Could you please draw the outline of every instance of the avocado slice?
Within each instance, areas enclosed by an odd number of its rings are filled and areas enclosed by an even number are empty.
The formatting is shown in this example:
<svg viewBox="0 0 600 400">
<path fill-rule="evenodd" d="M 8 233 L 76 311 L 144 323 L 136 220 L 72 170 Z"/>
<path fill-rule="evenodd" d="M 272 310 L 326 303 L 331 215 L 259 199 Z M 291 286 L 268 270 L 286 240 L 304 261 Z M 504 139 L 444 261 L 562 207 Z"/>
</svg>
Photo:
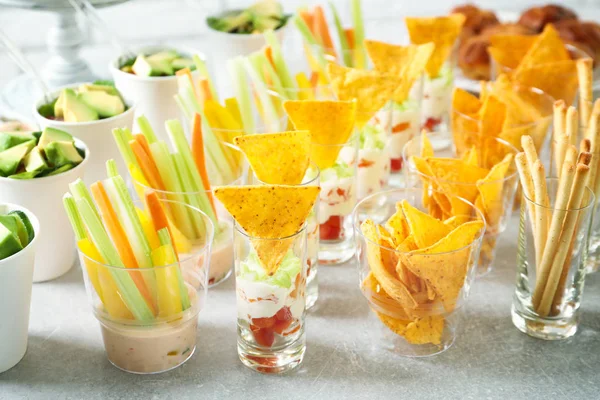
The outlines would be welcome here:
<svg viewBox="0 0 600 400">
<path fill-rule="evenodd" d="M 165 75 L 169 76 L 174 74 L 173 68 L 170 60 L 168 61 L 164 59 L 156 58 L 152 60 L 148 57 L 141 55 L 136 58 L 134 65 L 133 63 L 132 69 L 135 74 L 139 76 L 161 76 Z"/>
<path fill-rule="evenodd" d="M 92 109 L 97 112 L 100 117 L 107 118 L 118 115 L 124 112 L 125 106 L 123 102 L 119 96 L 109 94 L 104 91 L 87 91 L 79 94 L 78 98 L 85 104 Z"/>
<path fill-rule="evenodd" d="M 39 147 L 35 147 L 25 156 L 24 160 L 25 170 L 28 172 L 38 172 L 40 173 L 48 169 L 48 166 L 45 160 Z"/>
<path fill-rule="evenodd" d="M 0 152 L 0 176 L 7 177 L 16 173 L 21 163 L 27 154 L 35 145 L 35 140 L 30 140 L 30 141 L 22 143 L 9 149 Z"/>
<path fill-rule="evenodd" d="M 256 17 L 261 18 L 271 18 L 280 20 L 283 16 L 283 8 L 280 2 L 272 0 L 263 0 L 254 4 L 246 10 L 250 12 Z"/>
<path fill-rule="evenodd" d="M 0 215 L 0 223 L 10 231 L 18 238 L 20 243 L 23 248 L 29 243 L 28 234 L 24 224 L 21 219 L 17 215 L 13 214 L 9 214 L 5 215 Z"/>
<path fill-rule="evenodd" d="M 64 118 L 64 110 L 65 90 L 67 89 L 63 89 L 60 93 L 59 96 L 54 104 L 54 116 L 57 118 Z"/>
<path fill-rule="evenodd" d="M 171 62 L 176 59 L 181 57 L 180 56 L 176 51 L 172 50 L 167 50 L 155 53 L 154 53 L 150 55 L 147 57 L 150 62 L 156 62 L 154 61 L 161 62 L 167 62 L 171 63 Z"/>
<path fill-rule="evenodd" d="M 98 113 L 79 100 L 74 90 L 70 89 L 65 89 L 64 112 L 64 122 L 81 122 L 94 121 L 99 119 Z"/>
<path fill-rule="evenodd" d="M 189 68 L 190 70 L 194 70 L 195 68 L 195 64 L 193 60 L 188 58 L 177 58 L 172 61 L 171 64 L 175 72 L 185 68 Z"/>
<path fill-rule="evenodd" d="M 73 136 L 68 133 L 58 129 L 49 127 L 46 127 L 42 133 L 39 139 L 38 146 L 43 149 L 51 142 L 62 141 L 67 141 L 74 142 Z"/>
<path fill-rule="evenodd" d="M 75 164 L 68 163 L 70 164 L 66 164 L 60 167 L 55 169 L 46 175 L 47 176 L 51 176 L 58 175 L 69 170 L 73 169 L 75 166 Z"/>
<path fill-rule="evenodd" d="M 18 252 L 24 248 L 19 241 L 18 237 L 14 234 L 7 228 L 4 225 L 0 224 L 0 260 L 7 258 Z"/>
<path fill-rule="evenodd" d="M 82 162 L 83 158 L 79 154 L 76 149 L 73 142 L 62 142 L 61 141 L 49 143 L 44 149 L 45 153 L 49 163 L 55 168 L 59 168 L 67 164 L 78 164 Z"/>
<path fill-rule="evenodd" d="M 15 131 L 13 132 L 0 132 L 0 152 L 20 144 L 31 140 L 35 140 L 35 138 L 31 132 L 23 131 Z"/>
<path fill-rule="evenodd" d="M 90 92 L 98 92 L 96 91 L 104 92 L 110 95 L 118 96 L 120 94 L 114 86 L 107 85 L 93 84 L 83 84 L 79 86 L 78 91 L 81 95 L 81 93 Z"/>
<path fill-rule="evenodd" d="M 256 31 L 263 32 L 267 30 L 274 30 L 281 24 L 281 20 L 275 19 L 271 17 L 255 17 L 254 20 L 254 27 Z"/>
<path fill-rule="evenodd" d="M 28 236 L 28 243 L 30 243 L 33 239 L 35 235 L 35 230 L 34 232 L 33 226 L 27 215 L 22 211 L 18 210 L 16 210 L 9 212 L 8 215 L 15 215 L 19 217 L 23 224 L 27 232 Z"/>
</svg>

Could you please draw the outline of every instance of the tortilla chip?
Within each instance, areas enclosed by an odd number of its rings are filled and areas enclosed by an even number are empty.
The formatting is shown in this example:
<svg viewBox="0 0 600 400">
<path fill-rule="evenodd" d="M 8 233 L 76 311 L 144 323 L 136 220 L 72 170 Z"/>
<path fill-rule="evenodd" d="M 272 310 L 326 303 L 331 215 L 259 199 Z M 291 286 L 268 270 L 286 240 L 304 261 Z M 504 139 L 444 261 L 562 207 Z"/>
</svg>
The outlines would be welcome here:
<svg viewBox="0 0 600 400">
<path fill-rule="evenodd" d="M 461 225 L 437 242 L 429 247 L 420 249 L 403 256 L 407 266 L 415 274 L 429 283 L 441 301 L 445 309 L 450 312 L 454 309 L 458 297 L 462 289 L 469 266 L 477 260 L 471 260 L 472 249 L 471 245 L 480 235 L 486 224 L 482 221 L 472 221 Z"/>
<path fill-rule="evenodd" d="M 289 132 L 258 134 L 239 136 L 234 139 L 235 144 L 242 150 L 257 178 L 264 183 L 273 184 L 298 185 L 302 182 L 309 164 L 311 141 L 310 131 L 293 131 Z"/>
<path fill-rule="evenodd" d="M 429 316 L 427 317 L 410 322 L 406 327 L 402 336 L 406 339 L 406 341 L 412 344 L 426 344 L 430 343 L 435 344 L 440 344 L 444 326 L 444 316 Z"/>
<path fill-rule="evenodd" d="M 456 215 L 444 220 L 444 224 L 448 225 L 449 226 L 454 230 L 455 229 L 459 226 L 463 224 L 472 220 L 473 219 L 471 216 L 465 215 Z"/>
<path fill-rule="evenodd" d="M 404 214 L 401 209 L 396 211 L 396 213 L 389 218 L 386 225 L 391 232 L 394 239 L 396 246 L 403 242 L 410 234 L 410 231 L 407 224 Z"/>
<path fill-rule="evenodd" d="M 576 67 L 576 62 L 572 60 L 566 60 L 564 61 L 540 64 L 525 68 L 521 68 L 515 72 L 514 79 L 518 82 L 525 86 L 538 88 L 551 96 L 556 100 L 563 99 L 567 105 L 573 104 L 578 87 L 578 77 Z"/>
<path fill-rule="evenodd" d="M 296 130 L 308 130 L 311 135 L 312 143 L 323 145 L 339 145 L 347 143 L 354 131 L 356 115 L 356 101 L 285 101 L 284 107 Z M 335 146 L 311 146 L 311 158 L 319 167 L 321 171 L 334 165 L 337 159 L 341 147 Z"/>
<path fill-rule="evenodd" d="M 490 36 L 490 45 L 488 48 L 488 52 L 500 68 L 504 67 L 511 70 L 517 68 L 533 44 L 537 40 L 537 36 L 531 35 L 515 35 L 499 34 Z"/>
<path fill-rule="evenodd" d="M 327 65 L 327 71 L 330 77 L 332 87 L 338 99 L 343 101 L 356 99 L 358 103 L 356 122 L 358 129 L 362 128 L 388 101 L 392 99 L 394 91 L 401 83 L 401 79 L 395 76 L 379 74 L 379 72 L 354 69 L 331 63 Z"/>
<path fill-rule="evenodd" d="M 405 216 L 408 225 L 415 242 L 419 248 L 423 248 L 428 247 L 447 235 L 451 230 L 447 225 L 435 218 L 419 210 L 411 205 L 406 200 L 402 200 L 402 210 Z"/>
<path fill-rule="evenodd" d="M 480 130 L 480 134 L 484 136 L 497 136 L 502 131 L 503 125 L 506 115 L 506 105 L 493 95 L 488 95 L 480 110 L 480 119 L 481 123 Z"/>
<path fill-rule="evenodd" d="M 460 33 L 466 17 L 462 14 L 453 14 L 448 16 L 434 17 L 405 18 L 405 22 L 410 38 L 412 44 L 425 44 L 431 42 L 435 43 L 435 48 L 429 59 L 426 68 L 427 73 L 429 77 L 434 78 L 438 76 L 441 68 L 448 58 L 453 50 L 454 45 Z"/>
<path fill-rule="evenodd" d="M 424 158 L 428 157 L 432 157 L 435 155 L 434 152 L 433 147 L 429 139 L 427 132 L 423 131 L 421 134 L 421 149 L 420 156 Z"/>
<path fill-rule="evenodd" d="M 557 62 L 571 60 L 570 56 L 559 34 L 553 26 L 552 24 L 547 24 L 544 28 L 543 32 L 538 36 L 529 49 L 516 69 L 516 73 L 524 69 L 533 67 L 541 64 Z"/>
<path fill-rule="evenodd" d="M 479 133 L 479 112 L 482 106 L 482 102 L 475 96 L 464 90 L 456 87 L 453 92 L 452 101 L 451 124 L 451 128 L 457 151 L 460 155 L 473 145 L 470 141 L 469 135 L 473 135 Z"/>
<path fill-rule="evenodd" d="M 493 227 L 497 226 L 504 212 L 503 193 L 504 181 L 513 160 L 513 154 L 507 154 L 501 162 L 492 167 L 487 176 L 476 183 L 483 206 L 483 210 L 488 226 Z"/>
<path fill-rule="evenodd" d="M 479 152 L 478 152 L 476 147 L 474 146 L 470 148 L 470 150 L 465 153 L 463 157 L 464 163 L 467 165 L 479 167 Z"/>
<path fill-rule="evenodd" d="M 255 238 L 268 239 L 288 238 L 301 230 L 314 205 L 320 190 L 317 186 L 258 185 L 256 186 L 237 186 L 215 187 L 214 192 L 216 197 L 248 235 Z M 274 274 L 293 243 L 293 239 L 267 241 L 263 240 L 252 240 L 252 244 L 263 267 L 269 275 Z"/>
<path fill-rule="evenodd" d="M 398 335 L 403 336 L 405 334 L 407 327 L 411 322 L 410 320 L 404 320 L 393 318 L 389 316 L 376 311 L 377 316 L 381 321 L 385 325 L 391 330 Z"/>
<path fill-rule="evenodd" d="M 429 43 L 421 45 L 416 45 L 400 46 L 372 40 L 365 40 L 365 47 L 373 63 L 376 70 L 382 73 L 400 77 L 402 81 L 399 87 L 395 90 L 393 98 L 396 103 L 403 103 L 408 97 L 410 90 L 418 78 L 422 74 L 435 47 L 434 43 Z"/>
<path fill-rule="evenodd" d="M 388 295 L 406 309 L 414 309 L 419 305 L 412 297 L 409 291 L 404 284 L 400 281 L 389 271 L 384 264 L 380 248 L 377 244 L 379 243 L 379 235 L 375 224 L 372 220 L 368 219 L 361 224 L 361 230 L 367 239 L 367 257 L 371 271 L 377 280 Z"/>
</svg>

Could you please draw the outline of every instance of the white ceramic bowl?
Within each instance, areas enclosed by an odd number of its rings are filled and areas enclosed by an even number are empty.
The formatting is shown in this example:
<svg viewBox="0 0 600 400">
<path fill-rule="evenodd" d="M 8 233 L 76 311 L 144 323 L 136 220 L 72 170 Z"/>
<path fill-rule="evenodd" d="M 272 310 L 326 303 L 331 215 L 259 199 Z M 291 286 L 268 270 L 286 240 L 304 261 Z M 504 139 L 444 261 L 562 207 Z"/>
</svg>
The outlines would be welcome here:
<svg viewBox="0 0 600 400">
<path fill-rule="evenodd" d="M 91 162 L 91 155 L 87 146 L 81 140 L 76 140 L 77 146 L 85 149 L 86 155 L 83 162 L 74 168 L 59 175 L 23 180 L 0 177 L 0 203 L 8 203 L 17 204 L 26 208 L 36 215 L 39 221 L 40 229 L 36 236 L 38 237 L 35 256 L 35 265 L 33 275 L 33 282 L 48 281 L 59 277 L 70 270 L 75 260 L 75 240 L 73 231 L 63 206 L 62 198 L 64 194 L 68 192 L 70 183 L 84 176 L 84 172 Z"/>
<path fill-rule="evenodd" d="M 90 151 L 91 154 L 86 172 L 86 177 L 85 181 L 88 185 L 99 180 L 106 179 L 106 161 L 110 159 L 115 159 L 120 174 L 124 177 L 128 176 L 128 171 L 117 146 L 112 134 L 112 130 L 116 128 L 125 128 L 132 129 L 136 106 L 125 95 L 127 110 L 123 113 L 113 117 L 89 122 L 67 122 L 48 119 L 39 114 L 38 108 L 45 103 L 45 99 L 40 99 L 35 103 L 33 113 L 39 126 L 42 130 L 46 127 L 50 127 L 62 130 L 70 134 L 84 142 Z M 75 84 L 62 87 L 49 95 L 53 99 L 57 98 L 61 90 L 65 88 L 75 88 L 81 84 Z"/>
</svg>

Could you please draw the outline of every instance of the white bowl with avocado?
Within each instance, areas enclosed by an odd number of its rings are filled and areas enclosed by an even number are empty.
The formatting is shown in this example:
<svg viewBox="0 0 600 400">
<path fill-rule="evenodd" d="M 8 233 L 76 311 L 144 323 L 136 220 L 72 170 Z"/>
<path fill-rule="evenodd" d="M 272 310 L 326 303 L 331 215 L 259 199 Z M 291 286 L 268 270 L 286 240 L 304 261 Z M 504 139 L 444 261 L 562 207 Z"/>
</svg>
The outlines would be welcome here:
<svg viewBox="0 0 600 400">
<path fill-rule="evenodd" d="M 116 86 L 126 98 L 133 100 L 137 104 L 136 116 L 145 115 L 161 140 L 169 140 L 164 124 L 167 120 L 180 118 L 181 112 L 173 97 L 178 93 L 178 88 L 176 72 L 184 68 L 190 68 L 193 79 L 197 79 L 198 75 L 192 57 L 197 54 L 205 62 L 205 55 L 186 47 L 164 45 L 166 46 L 149 46 L 137 50 L 136 56 L 121 55 L 109 63 L 109 67 Z"/>
<path fill-rule="evenodd" d="M 49 94 L 52 103 L 48 104 L 45 98 L 35 103 L 33 112 L 40 129 L 50 127 L 62 130 L 83 141 L 91 151 L 88 173 L 86 175 L 86 183 L 92 183 L 105 177 L 105 162 L 109 159 L 117 160 L 117 164 L 120 174 L 126 176 L 128 171 L 121 157 L 111 131 L 116 128 L 123 128 L 132 129 L 136 106 L 108 83 L 98 82 L 94 83 L 85 83 L 65 86 Z"/>
<path fill-rule="evenodd" d="M 62 197 L 69 189 L 69 184 L 79 178 L 83 178 L 91 157 L 87 146 L 80 140 L 75 138 L 67 132 L 48 127 L 41 132 L 0 132 L 0 203 L 18 204 L 28 209 L 38 218 L 40 225 L 36 249 L 33 282 L 39 282 L 54 279 L 66 273 L 73 265 L 75 258 L 75 245 L 73 232 L 62 204 Z"/>
</svg>

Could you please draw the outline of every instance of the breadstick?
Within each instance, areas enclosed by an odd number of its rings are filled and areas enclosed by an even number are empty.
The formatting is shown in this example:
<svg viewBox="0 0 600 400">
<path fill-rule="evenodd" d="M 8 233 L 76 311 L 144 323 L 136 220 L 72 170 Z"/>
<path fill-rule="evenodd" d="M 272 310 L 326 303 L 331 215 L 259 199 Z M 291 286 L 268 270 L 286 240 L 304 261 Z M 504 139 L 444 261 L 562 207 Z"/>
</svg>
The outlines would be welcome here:
<svg viewBox="0 0 600 400">
<path fill-rule="evenodd" d="M 591 142 L 589 139 L 585 138 L 586 139 L 582 139 L 580 143 L 580 150 L 579 148 L 580 153 L 586 152 L 590 152 L 591 150 Z"/>
<path fill-rule="evenodd" d="M 561 233 L 558 247 L 553 258 L 553 262 L 549 272 L 547 281 L 541 298 L 537 304 L 537 312 L 540 316 L 544 317 L 548 315 L 555 296 L 564 265 L 579 215 L 578 210 L 581 206 L 586 185 L 587 177 L 590 171 L 589 166 L 582 164 L 578 164 L 576 173 L 568 205 L 568 210 L 574 211 L 567 211 Z M 536 304 L 534 299 L 534 305 Z"/>
<path fill-rule="evenodd" d="M 569 161 L 572 165 L 576 165 L 578 156 L 578 152 L 576 147 L 572 145 L 569 145 L 565 154 L 565 159 L 564 157 L 563 165 Z M 562 164 L 560 167 L 562 170 Z"/>
<path fill-rule="evenodd" d="M 566 125 L 565 132 L 568 137 L 571 144 L 576 145 L 578 137 L 578 127 L 579 129 L 578 120 L 578 113 L 576 107 L 571 106 L 567 109 L 566 120 Z"/>
<path fill-rule="evenodd" d="M 593 68 L 592 66 L 593 62 L 591 58 L 577 59 L 576 64 L 578 76 L 579 88 L 579 109 L 581 125 L 585 132 L 586 127 L 587 127 L 592 110 L 593 92 L 592 84 L 593 78 Z"/>
<path fill-rule="evenodd" d="M 595 106 L 592 114 L 588 128 L 588 131 L 591 135 L 591 151 L 592 156 L 591 169 L 588 182 L 588 186 L 593 190 L 595 194 L 600 194 L 600 108 L 597 113 Z"/>
<path fill-rule="evenodd" d="M 562 166 L 567 143 L 563 139 L 565 131 L 566 109 L 564 100 L 559 100 L 554 102 L 553 111 L 553 126 L 554 124 L 553 141 L 554 148 L 553 153 L 558 177 L 562 171 L 561 165 Z"/>
<path fill-rule="evenodd" d="M 531 170 L 534 163 L 538 158 L 537 152 L 535 146 L 533 139 L 529 135 L 525 135 L 521 137 L 521 144 L 527 158 L 528 165 Z"/>
<path fill-rule="evenodd" d="M 544 166 L 538 158 L 534 163 L 533 168 L 531 172 L 534 185 L 534 190 L 536 202 L 535 211 L 536 228 L 535 233 L 538 238 L 539 245 L 536 249 L 536 263 L 541 263 L 547 239 L 548 229 L 548 224 L 550 215 L 549 210 L 549 203 L 546 184 L 546 176 Z"/>
<path fill-rule="evenodd" d="M 516 166 L 520 179 L 522 189 L 524 194 L 530 201 L 525 200 L 528 206 L 528 210 L 532 227 L 532 230 L 534 238 L 534 243 L 536 250 L 540 247 L 536 233 L 535 214 L 535 208 L 534 204 L 535 200 L 533 182 L 530 169 L 529 169 L 525 153 L 520 151 L 515 157 Z"/>
</svg>

